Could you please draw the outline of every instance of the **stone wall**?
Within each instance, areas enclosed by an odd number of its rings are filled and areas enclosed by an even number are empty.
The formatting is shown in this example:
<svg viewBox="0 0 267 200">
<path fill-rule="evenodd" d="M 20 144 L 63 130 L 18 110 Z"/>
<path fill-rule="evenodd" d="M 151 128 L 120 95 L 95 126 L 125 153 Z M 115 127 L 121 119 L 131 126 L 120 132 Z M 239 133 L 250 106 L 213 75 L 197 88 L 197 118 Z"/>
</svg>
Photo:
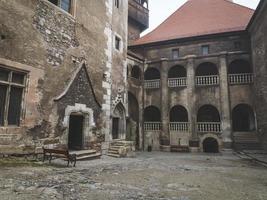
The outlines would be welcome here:
<svg viewBox="0 0 267 200">
<path fill-rule="evenodd" d="M 95 110 L 94 104 L 88 99 L 75 92 L 80 92 L 87 88 L 88 82 L 89 81 L 79 76 L 79 83 L 75 85 L 81 89 L 74 92 L 69 92 L 67 97 L 73 101 L 62 101 L 59 107 L 53 100 L 65 91 L 73 76 L 82 62 L 86 63 L 85 67 L 90 77 L 92 89 L 98 102 L 104 107 L 104 114 L 100 114 L 98 108 L 96 114 L 95 119 L 98 131 L 108 130 L 107 134 L 109 134 L 109 121 L 111 106 L 111 96 L 117 96 L 118 88 L 122 88 L 125 92 L 126 70 L 127 25 L 127 2 L 124 4 L 119 13 L 113 13 L 113 0 L 92 1 L 84 0 L 74 1 L 75 11 L 73 15 L 64 11 L 46 0 L 15 0 L 13 1 L 1 0 L 0 7 L 0 33 L 1 37 L 0 42 L 0 64 L 16 69 L 22 68 L 28 72 L 28 80 L 29 84 L 25 99 L 25 105 L 26 114 L 21 119 L 23 122 L 20 127 L 13 128 L 7 127 L 0 127 L 0 134 L 6 135 L 9 134 L 14 134 L 20 138 L 27 138 L 28 142 L 33 143 L 32 138 L 38 140 L 53 138 L 60 134 L 58 128 L 62 122 L 62 109 L 70 104 L 81 103 L 91 107 Z M 114 52 L 114 31 L 122 38 L 123 45 L 120 52 Z M 112 79 L 114 79 L 114 95 L 111 89 Z M 108 120 L 107 124 L 102 125 L 102 121 Z M 8 142 L 12 145 L 13 138 Z"/>
<path fill-rule="evenodd" d="M 262 139 L 261 140 L 265 149 L 267 149 L 267 91 L 267 40 L 266 36 L 267 24 L 267 1 L 261 1 L 260 5 L 256 11 L 254 18 L 249 27 L 249 31 L 251 35 L 251 40 L 252 58 L 254 67 L 255 75 L 255 82 L 254 89 L 256 97 L 255 100 L 257 102 L 256 105 L 258 128 L 259 133 Z"/>
</svg>

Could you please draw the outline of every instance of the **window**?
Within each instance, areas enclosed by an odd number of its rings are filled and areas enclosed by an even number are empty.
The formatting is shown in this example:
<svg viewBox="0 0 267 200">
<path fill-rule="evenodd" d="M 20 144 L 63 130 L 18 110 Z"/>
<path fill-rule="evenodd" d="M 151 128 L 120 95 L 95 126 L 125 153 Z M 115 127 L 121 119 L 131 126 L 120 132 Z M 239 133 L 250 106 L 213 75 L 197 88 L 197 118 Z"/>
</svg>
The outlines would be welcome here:
<svg viewBox="0 0 267 200">
<path fill-rule="evenodd" d="M 209 45 L 205 45 L 201 47 L 202 53 L 202 55 L 208 55 L 209 53 Z"/>
<path fill-rule="evenodd" d="M 17 72 L 12 70 L 8 70 L 4 68 L 0 67 L 0 126 L 13 125 L 15 125 L 20 126 L 21 107 L 23 94 L 25 86 L 25 79 L 26 75 L 25 73 Z"/>
<path fill-rule="evenodd" d="M 115 0 L 115 5 L 118 9 L 120 6 L 120 0 Z"/>
<path fill-rule="evenodd" d="M 72 0 L 47 0 L 50 2 L 59 7 L 65 11 L 69 13 L 71 13 Z"/>
<path fill-rule="evenodd" d="M 172 58 L 174 59 L 178 59 L 179 57 L 179 49 L 173 49 L 172 52 Z"/>
<path fill-rule="evenodd" d="M 117 36 L 115 36 L 115 48 L 118 50 L 120 50 L 121 43 L 121 39 Z"/>
</svg>

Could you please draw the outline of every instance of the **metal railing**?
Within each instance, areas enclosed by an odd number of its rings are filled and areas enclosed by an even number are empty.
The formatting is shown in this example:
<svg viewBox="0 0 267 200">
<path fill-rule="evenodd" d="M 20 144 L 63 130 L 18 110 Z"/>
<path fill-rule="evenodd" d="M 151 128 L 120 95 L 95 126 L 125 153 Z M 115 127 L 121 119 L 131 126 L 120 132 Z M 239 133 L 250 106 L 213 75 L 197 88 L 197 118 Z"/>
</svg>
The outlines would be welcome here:
<svg viewBox="0 0 267 200">
<path fill-rule="evenodd" d="M 180 78 L 169 78 L 168 81 L 168 87 L 172 88 L 177 87 L 183 87 L 187 86 L 187 77 L 182 77 Z"/>
<path fill-rule="evenodd" d="M 189 130 L 190 123 L 188 122 L 170 122 L 169 125 L 169 131 L 178 132 L 188 132 Z"/>
<path fill-rule="evenodd" d="M 144 88 L 147 89 L 153 89 L 160 88 L 160 79 L 157 79 L 153 80 L 145 80 L 144 83 Z"/>
<path fill-rule="evenodd" d="M 217 75 L 211 75 L 209 76 L 196 76 L 196 85 L 199 86 L 204 86 L 215 85 L 219 85 L 219 76 Z"/>
<path fill-rule="evenodd" d="M 253 73 L 244 73 L 240 74 L 232 74 L 228 75 L 229 80 L 229 84 L 249 84 L 253 83 L 254 79 L 253 78 Z"/>
<path fill-rule="evenodd" d="M 144 125 L 144 130 L 147 131 L 160 131 L 161 129 L 161 122 L 145 122 Z"/>
<path fill-rule="evenodd" d="M 216 133 L 220 133 L 221 131 L 221 122 L 198 122 L 197 125 L 197 131 L 201 133 L 211 132 Z"/>
</svg>

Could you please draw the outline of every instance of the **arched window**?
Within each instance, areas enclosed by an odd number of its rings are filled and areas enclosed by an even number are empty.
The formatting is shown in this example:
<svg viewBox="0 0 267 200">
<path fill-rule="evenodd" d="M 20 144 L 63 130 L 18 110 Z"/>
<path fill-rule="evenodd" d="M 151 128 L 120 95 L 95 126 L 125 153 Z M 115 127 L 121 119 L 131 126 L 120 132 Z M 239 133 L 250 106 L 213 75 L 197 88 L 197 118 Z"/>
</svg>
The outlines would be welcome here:
<svg viewBox="0 0 267 200">
<path fill-rule="evenodd" d="M 251 67 L 249 62 L 248 61 L 239 59 L 240 60 L 236 60 L 230 63 L 230 65 L 228 67 L 228 74 L 239 74 L 248 73 L 252 73 Z"/>
<path fill-rule="evenodd" d="M 177 66 L 173 66 L 169 71 L 168 74 L 168 78 L 177 78 L 186 77 L 187 75 L 186 69 L 182 66 L 178 65 Z"/>
<path fill-rule="evenodd" d="M 155 68 L 148 68 L 145 72 L 145 77 L 144 75 L 145 80 L 156 80 L 160 79 L 160 74 L 159 70 L 158 70 Z"/>
<path fill-rule="evenodd" d="M 205 76 L 218 75 L 218 70 L 215 64 L 208 62 L 206 62 L 201 64 L 197 67 L 196 72 L 196 76 Z"/>
<path fill-rule="evenodd" d="M 219 112 L 216 107 L 215 107 L 211 105 L 205 105 L 201 107 L 198 111 L 197 118 L 197 122 L 220 122 L 220 116 Z"/>
<path fill-rule="evenodd" d="M 253 131 L 256 129 L 255 122 L 255 117 L 253 109 L 249 105 L 245 104 L 239 104 L 233 109 L 232 114 L 232 119 L 233 131 L 238 132 L 238 131 L 242 132 L 246 132 Z"/>
<path fill-rule="evenodd" d="M 178 105 L 173 107 L 172 108 L 170 111 L 170 122 L 188 122 L 188 113 L 186 109 L 187 108 L 185 108 L 182 106 Z"/>
<path fill-rule="evenodd" d="M 145 108 L 144 111 L 144 121 L 147 122 L 160 122 L 161 120 L 161 115 L 160 111 L 157 107 L 153 106 L 149 106 Z"/>
<path fill-rule="evenodd" d="M 132 67 L 131 73 L 131 77 L 132 77 L 139 80 L 141 79 L 141 71 L 139 67 L 135 65 L 135 66 Z"/>
</svg>

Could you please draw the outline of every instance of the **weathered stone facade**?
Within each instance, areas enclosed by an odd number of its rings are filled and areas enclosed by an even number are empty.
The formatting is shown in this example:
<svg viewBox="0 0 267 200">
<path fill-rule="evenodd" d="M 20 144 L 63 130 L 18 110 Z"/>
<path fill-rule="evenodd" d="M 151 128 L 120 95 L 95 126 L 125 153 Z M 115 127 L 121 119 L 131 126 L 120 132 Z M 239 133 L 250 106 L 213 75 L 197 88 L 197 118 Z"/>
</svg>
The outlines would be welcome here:
<svg viewBox="0 0 267 200">
<path fill-rule="evenodd" d="M 251 22 L 248 28 L 251 36 L 251 41 L 252 57 L 255 75 L 255 80 L 254 89 L 257 103 L 256 104 L 257 119 L 258 125 L 258 131 L 260 135 L 264 148 L 267 149 L 267 105 L 267 63 L 267 41 L 266 37 L 267 23 L 267 2 L 262 0 L 256 11 L 254 16 L 251 21 Z"/>
<path fill-rule="evenodd" d="M 112 101 L 120 92 L 124 98 L 120 101 L 126 108 L 126 66 L 128 1 L 123 1 L 119 8 L 115 7 L 113 0 L 92 1 L 82 0 L 71 0 L 71 14 L 46 0 L 34 0 L 12 1 L 0 0 L 0 33 L 1 37 L 0 44 L 0 68 L 17 71 L 23 71 L 27 76 L 27 85 L 23 93 L 22 112 L 19 126 L 0 126 L 0 137 L 1 145 L 6 149 L 21 145 L 22 149 L 26 146 L 37 146 L 51 141 L 51 143 L 58 143 L 67 144 L 68 125 L 64 121 L 66 114 L 74 106 L 73 113 L 80 113 L 88 122 L 84 122 L 84 126 L 93 126 L 84 130 L 84 135 L 90 136 L 85 143 L 96 138 L 96 135 L 109 141 L 112 137 L 111 130 Z M 115 47 L 115 35 L 120 38 L 120 46 L 118 51 Z M 62 98 L 55 99 L 65 92 Z M 94 117 L 90 116 L 92 110 Z M 89 148 L 85 144 L 84 148 Z"/>
</svg>

